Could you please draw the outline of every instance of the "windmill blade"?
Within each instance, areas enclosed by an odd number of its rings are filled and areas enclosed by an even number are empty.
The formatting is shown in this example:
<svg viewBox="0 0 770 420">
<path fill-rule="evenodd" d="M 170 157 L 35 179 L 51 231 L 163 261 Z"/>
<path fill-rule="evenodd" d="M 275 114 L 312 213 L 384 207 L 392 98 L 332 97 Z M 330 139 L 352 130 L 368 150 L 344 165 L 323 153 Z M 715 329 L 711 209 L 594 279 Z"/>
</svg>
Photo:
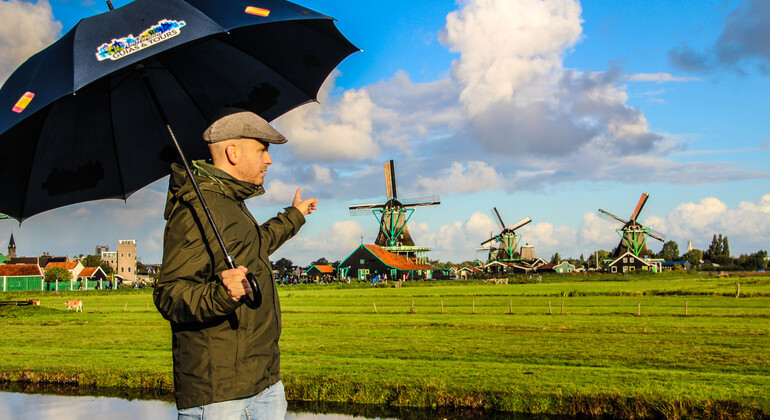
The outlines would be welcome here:
<svg viewBox="0 0 770 420">
<path fill-rule="evenodd" d="M 394 161 L 390 160 L 389 162 L 384 163 L 384 167 L 386 186 L 386 194 L 388 200 L 393 199 L 397 199 L 397 195 L 395 178 Z"/>
<path fill-rule="evenodd" d="M 385 203 L 374 203 L 370 204 L 366 204 L 354 205 L 349 206 L 350 214 L 354 216 L 365 215 L 371 214 L 371 209 L 382 208 L 385 206 Z"/>
<path fill-rule="evenodd" d="M 422 197 L 414 198 L 409 198 L 401 200 L 400 201 L 404 207 L 412 207 L 429 206 L 440 205 L 440 198 L 437 194 L 433 196 Z"/>
<path fill-rule="evenodd" d="M 649 230 L 648 236 L 652 237 L 653 238 L 662 242 L 666 242 L 665 241 L 666 236 L 663 234 L 659 232 L 652 229 Z"/>
<path fill-rule="evenodd" d="M 491 244 L 497 241 L 497 237 L 493 237 L 481 243 L 481 246 L 486 248 L 487 246 L 491 246 Z"/>
<path fill-rule="evenodd" d="M 506 229 L 503 221 L 496 208 L 497 207 L 493 207 L 493 211 L 495 216 L 496 216 L 499 221 L 501 229 L 504 230 Z"/>
<path fill-rule="evenodd" d="M 601 209 L 597 211 L 606 218 L 614 219 L 614 220 L 619 222 L 625 225 L 629 222 L 625 220 L 608 212 Z"/>
<path fill-rule="evenodd" d="M 635 209 L 630 218 L 630 220 L 636 220 L 636 219 L 641 211 L 646 202 L 649 197 L 649 193 L 642 193 L 642 194 L 638 203 Z"/>
<path fill-rule="evenodd" d="M 509 230 L 513 231 L 533 221 L 528 217 L 526 217 L 514 225 L 508 228 Z"/>
</svg>

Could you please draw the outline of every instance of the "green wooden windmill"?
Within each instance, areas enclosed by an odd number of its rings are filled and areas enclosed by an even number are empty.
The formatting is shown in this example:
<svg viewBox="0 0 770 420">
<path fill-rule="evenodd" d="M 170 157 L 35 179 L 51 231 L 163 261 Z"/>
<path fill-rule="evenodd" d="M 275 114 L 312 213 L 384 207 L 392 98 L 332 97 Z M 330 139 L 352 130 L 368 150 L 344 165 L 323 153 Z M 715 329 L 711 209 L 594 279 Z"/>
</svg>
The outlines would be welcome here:
<svg viewBox="0 0 770 420">
<path fill-rule="evenodd" d="M 614 222 L 618 222 L 622 223 L 622 227 L 615 229 L 622 239 L 614 251 L 613 258 L 619 257 L 627 252 L 631 252 L 637 256 L 647 253 L 646 241 L 648 236 L 653 238 L 662 242 L 665 240 L 664 235 L 645 227 L 636 220 L 649 197 L 649 193 L 642 193 L 640 199 L 629 220 L 625 220 L 606 211 L 601 209 L 598 210 L 600 215 Z"/>
<path fill-rule="evenodd" d="M 520 240 L 521 235 L 516 233 L 516 230 L 533 221 L 528 216 L 512 226 L 506 226 L 495 206 L 493 212 L 499 222 L 501 228 L 501 232 L 480 244 L 484 248 L 489 247 L 489 261 L 516 261 L 520 259 L 513 258 Z M 491 247 L 496 241 L 499 244 L 497 249 Z"/>
<path fill-rule="evenodd" d="M 434 196 L 399 200 L 397 194 L 394 161 L 390 160 L 384 164 L 386 191 L 387 200 L 383 203 L 363 204 L 349 206 L 350 214 L 355 216 L 373 214 L 377 220 L 380 227 L 375 244 L 393 252 L 404 254 L 408 257 L 414 257 L 416 252 L 430 250 L 425 247 L 416 247 L 407 227 L 407 223 L 413 215 L 416 207 L 440 205 L 440 200 L 439 196 Z"/>
</svg>

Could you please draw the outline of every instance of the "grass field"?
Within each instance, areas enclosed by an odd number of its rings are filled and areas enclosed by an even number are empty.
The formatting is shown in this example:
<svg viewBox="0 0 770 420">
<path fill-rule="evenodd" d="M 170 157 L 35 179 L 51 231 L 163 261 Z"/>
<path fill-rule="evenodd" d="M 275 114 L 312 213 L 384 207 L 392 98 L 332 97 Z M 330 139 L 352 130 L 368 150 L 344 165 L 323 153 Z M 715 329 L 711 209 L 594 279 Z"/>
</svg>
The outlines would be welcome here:
<svg viewBox="0 0 770 420">
<path fill-rule="evenodd" d="M 631 276 L 544 276 L 540 282 L 529 277 L 510 280 L 518 284 L 492 285 L 479 282 L 414 282 L 397 288 L 350 285 L 280 286 L 283 310 L 282 371 L 289 399 L 421 407 L 471 407 L 503 411 L 563 414 L 604 414 L 619 418 L 668 417 L 755 418 L 770 417 L 770 276 L 723 277 L 680 274 L 642 275 Z M 1 307 L 0 380 L 75 383 L 80 385 L 172 390 L 170 328 L 151 304 L 151 290 L 0 294 L 0 300 L 41 298 L 41 307 Z M 84 313 L 66 312 L 63 302 L 75 296 L 84 300 Z M 741 298 L 736 298 L 736 282 L 740 282 Z"/>
</svg>

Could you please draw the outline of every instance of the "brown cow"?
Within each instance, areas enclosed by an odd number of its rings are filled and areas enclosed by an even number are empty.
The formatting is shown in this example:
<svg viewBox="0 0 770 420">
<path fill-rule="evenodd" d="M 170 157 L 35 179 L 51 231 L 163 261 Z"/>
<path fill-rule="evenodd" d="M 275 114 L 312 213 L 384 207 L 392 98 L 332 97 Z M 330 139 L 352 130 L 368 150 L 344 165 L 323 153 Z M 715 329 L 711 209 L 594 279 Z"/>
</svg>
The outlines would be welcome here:
<svg viewBox="0 0 770 420">
<path fill-rule="evenodd" d="M 40 300 L 38 299 L 31 299 L 28 301 L 30 305 L 40 306 Z"/>
<path fill-rule="evenodd" d="M 78 299 L 76 300 L 70 300 L 65 303 L 66 306 L 68 311 L 74 308 L 76 312 L 82 312 L 82 300 Z"/>
</svg>

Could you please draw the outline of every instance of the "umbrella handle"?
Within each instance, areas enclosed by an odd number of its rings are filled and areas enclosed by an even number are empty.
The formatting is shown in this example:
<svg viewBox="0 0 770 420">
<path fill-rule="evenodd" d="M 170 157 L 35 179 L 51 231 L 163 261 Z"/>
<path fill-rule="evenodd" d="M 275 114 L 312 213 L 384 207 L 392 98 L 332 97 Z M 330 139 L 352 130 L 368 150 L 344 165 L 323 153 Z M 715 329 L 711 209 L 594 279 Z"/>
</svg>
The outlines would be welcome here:
<svg viewBox="0 0 770 420">
<path fill-rule="evenodd" d="M 251 294 L 244 295 L 242 299 L 243 299 L 245 305 L 252 309 L 256 309 L 260 307 L 262 302 L 262 293 L 261 288 L 259 284 L 255 275 L 250 272 L 246 274 L 246 279 L 252 291 Z"/>
</svg>

